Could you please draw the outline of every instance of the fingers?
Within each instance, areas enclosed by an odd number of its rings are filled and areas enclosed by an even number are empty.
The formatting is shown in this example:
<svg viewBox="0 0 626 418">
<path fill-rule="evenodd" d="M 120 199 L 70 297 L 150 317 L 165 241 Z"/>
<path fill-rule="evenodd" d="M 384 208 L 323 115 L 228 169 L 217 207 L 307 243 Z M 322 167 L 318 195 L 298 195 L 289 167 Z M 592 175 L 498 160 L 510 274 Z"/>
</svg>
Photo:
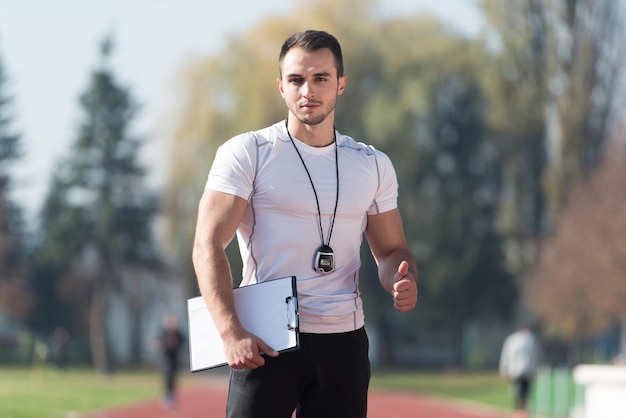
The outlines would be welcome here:
<svg viewBox="0 0 626 418">
<path fill-rule="evenodd" d="M 394 282 L 393 288 L 395 293 L 396 292 L 402 294 L 405 292 L 410 291 L 414 288 L 416 291 L 416 286 L 414 281 L 408 278 L 404 278 L 406 279 L 401 279 L 395 283 Z"/>
<path fill-rule="evenodd" d="M 416 305 L 418 293 L 416 285 L 413 280 L 402 280 L 395 283 L 393 292 L 394 306 L 398 311 L 404 312 L 413 309 Z"/>
<path fill-rule="evenodd" d="M 394 301 L 394 306 L 398 311 L 403 312 L 409 311 L 415 307 L 417 300 L 417 296 L 418 294 L 416 282 L 409 272 L 409 264 L 407 261 L 403 261 L 398 265 L 397 275 L 397 279 L 393 286 L 392 294 Z"/>
<path fill-rule="evenodd" d="M 272 357 L 276 357 L 280 354 L 263 341 L 257 337 L 251 335 L 251 337 L 237 341 L 227 348 L 229 361 L 228 362 L 229 366 L 234 369 L 255 369 L 265 365 L 265 359 L 262 355 L 266 355 Z"/>
<path fill-rule="evenodd" d="M 260 350 L 260 354 L 264 354 L 271 357 L 276 357 L 280 354 L 279 353 L 273 349 L 271 347 L 261 340 L 259 346 Z"/>
<path fill-rule="evenodd" d="M 235 369 L 255 369 L 264 365 L 265 361 L 263 357 L 258 352 L 257 354 L 251 352 L 244 355 L 237 356 L 231 361 L 229 361 L 229 366 Z"/>
<path fill-rule="evenodd" d="M 406 312 L 411 310 L 416 307 L 417 297 L 417 293 L 416 291 L 410 294 L 406 294 L 400 293 L 394 296 L 394 308 L 400 312 Z"/>
<path fill-rule="evenodd" d="M 256 369 L 265 365 L 265 361 L 262 356 L 255 356 L 254 358 L 238 361 L 234 363 L 229 363 L 230 367 L 234 369 Z"/>
</svg>

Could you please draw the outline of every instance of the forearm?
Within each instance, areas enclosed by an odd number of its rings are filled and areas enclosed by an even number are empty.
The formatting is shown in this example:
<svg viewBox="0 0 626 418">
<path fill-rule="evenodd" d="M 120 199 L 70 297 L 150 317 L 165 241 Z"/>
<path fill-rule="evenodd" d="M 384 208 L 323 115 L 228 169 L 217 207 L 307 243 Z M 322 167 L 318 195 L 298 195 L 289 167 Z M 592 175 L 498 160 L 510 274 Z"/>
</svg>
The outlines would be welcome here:
<svg viewBox="0 0 626 418">
<path fill-rule="evenodd" d="M 235 311 L 233 296 L 233 281 L 229 263 L 224 250 L 218 247 L 196 243 L 193 252 L 193 262 L 200 291 L 207 307 L 215 323 L 220 336 L 224 339 L 241 332 L 243 328 L 240 323 Z"/>
<path fill-rule="evenodd" d="M 239 224 L 247 205 L 246 201 L 235 196 L 206 189 L 200 200 L 192 255 L 193 263 L 200 291 L 207 307 L 216 325 L 222 339 L 226 340 L 231 336 L 239 335 L 243 329 L 236 315 L 233 298 L 233 281 L 230 266 L 226 255 L 225 249 L 231 241 Z"/>
</svg>

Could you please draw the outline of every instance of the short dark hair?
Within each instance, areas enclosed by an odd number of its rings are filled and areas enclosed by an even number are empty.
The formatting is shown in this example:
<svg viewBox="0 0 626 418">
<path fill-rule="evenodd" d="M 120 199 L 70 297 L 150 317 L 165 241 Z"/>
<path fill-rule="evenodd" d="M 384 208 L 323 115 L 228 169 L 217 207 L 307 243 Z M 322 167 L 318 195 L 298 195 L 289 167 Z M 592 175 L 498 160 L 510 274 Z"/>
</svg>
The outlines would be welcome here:
<svg viewBox="0 0 626 418">
<path fill-rule="evenodd" d="M 307 51 L 315 51 L 323 48 L 327 48 L 333 53 L 338 78 L 344 75 L 343 59 L 340 44 L 334 36 L 324 31 L 311 30 L 307 30 L 302 32 L 296 33 L 291 36 L 283 43 L 279 57 L 279 74 L 282 78 L 282 64 L 285 56 L 291 48 L 299 47 Z"/>
</svg>

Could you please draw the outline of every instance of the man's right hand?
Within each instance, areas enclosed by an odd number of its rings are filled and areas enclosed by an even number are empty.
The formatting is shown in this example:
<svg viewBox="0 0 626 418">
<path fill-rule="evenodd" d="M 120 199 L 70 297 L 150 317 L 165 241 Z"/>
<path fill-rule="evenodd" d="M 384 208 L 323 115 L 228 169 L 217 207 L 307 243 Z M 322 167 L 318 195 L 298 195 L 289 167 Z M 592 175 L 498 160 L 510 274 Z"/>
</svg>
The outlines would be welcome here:
<svg viewBox="0 0 626 418">
<path fill-rule="evenodd" d="M 240 334 L 224 340 L 224 349 L 229 366 L 234 369 L 255 369 L 264 365 L 265 360 L 262 354 L 272 357 L 276 357 L 280 354 L 273 349 L 257 336 L 249 332 L 245 331 Z"/>
</svg>

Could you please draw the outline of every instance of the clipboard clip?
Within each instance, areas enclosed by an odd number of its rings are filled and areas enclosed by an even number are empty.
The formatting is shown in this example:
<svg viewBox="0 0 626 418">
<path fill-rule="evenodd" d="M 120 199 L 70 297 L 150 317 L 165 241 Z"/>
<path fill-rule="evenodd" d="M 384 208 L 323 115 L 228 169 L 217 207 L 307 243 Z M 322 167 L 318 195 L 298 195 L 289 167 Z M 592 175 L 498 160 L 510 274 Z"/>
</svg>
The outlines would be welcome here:
<svg viewBox="0 0 626 418">
<path fill-rule="evenodd" d="M 297 297 L 293 296 L 286 297 L 285 303 L 287 304 L 287 309 L 286 313 L 287 319 L 287 326 L 288 330 L 293 331 L 298 328 L 298 304 Z"/>
</svg>

